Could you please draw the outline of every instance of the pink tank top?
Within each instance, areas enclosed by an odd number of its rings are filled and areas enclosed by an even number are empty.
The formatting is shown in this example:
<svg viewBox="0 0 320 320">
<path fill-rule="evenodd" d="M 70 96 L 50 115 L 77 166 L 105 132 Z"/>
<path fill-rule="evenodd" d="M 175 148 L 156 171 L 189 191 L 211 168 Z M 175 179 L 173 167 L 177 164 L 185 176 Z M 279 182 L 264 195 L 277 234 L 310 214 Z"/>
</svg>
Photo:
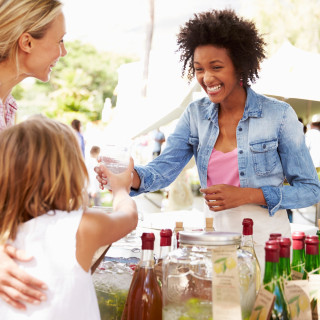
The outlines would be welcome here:
<svg viewBox="0 0 320 320">
<path fill-rule="evenodd" d="M 238 187 L 240 187 L 239 173 L 238 166 L 237 152 L 237 148 L 230 152 L 224 153 L 213 148 L 213 150 L 209 159 L 207 174 L 207 185 L 208 187 L 213 185 L 222 184 L 232 185 Z"/>
</svg>

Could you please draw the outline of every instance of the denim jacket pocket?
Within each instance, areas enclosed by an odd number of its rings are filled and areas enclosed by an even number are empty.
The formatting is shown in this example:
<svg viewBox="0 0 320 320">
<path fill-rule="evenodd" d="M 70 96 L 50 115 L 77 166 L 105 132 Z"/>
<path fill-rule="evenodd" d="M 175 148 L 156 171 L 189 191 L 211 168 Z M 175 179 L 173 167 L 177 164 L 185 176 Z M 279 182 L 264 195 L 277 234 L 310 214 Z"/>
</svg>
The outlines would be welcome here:
<svg viewBox="0 0 320 320">
<path fill-rule="evenodd" d="M 254 142 L 250 143 L 250 148 L 252 155 L 255 173 L 261 176 L 265 176 L 271 173 L 274 168 L 279 160 L 279 155 L 277 151 L 278 143 L 277 139 L 272 139 L 274 140 Z"/>
</svg>

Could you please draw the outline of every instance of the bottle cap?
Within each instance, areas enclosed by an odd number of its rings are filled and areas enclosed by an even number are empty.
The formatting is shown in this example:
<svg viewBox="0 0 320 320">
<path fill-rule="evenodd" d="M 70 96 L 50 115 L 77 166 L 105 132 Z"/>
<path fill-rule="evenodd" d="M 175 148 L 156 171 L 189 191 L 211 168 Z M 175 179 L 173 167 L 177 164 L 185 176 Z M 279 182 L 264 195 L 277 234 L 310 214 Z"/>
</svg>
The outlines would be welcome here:
<svg viewBox="0 0 320 320">
<path fill-rule="evenodd" d="M 206 225 L 205 230 L 208 231 L 214 231 L 213 224 L 213 217 L 206 217 Z"/>
<path fill-rule="evenodd" d="M 171 246 L 172 238 L 172 230 L 170 229 L 162 229 L 160 232 L 160 246 Z"/>
<path fill-rule="evenodd" d="M 281 233 L 271 233 L 269 237 L 269 241 L 270 240 L 281 238 L 282 234 L 281 236 Z"/>
<path fill-rule="evenodd" d="M 278 239 L 278 240 L 280 247 L 280 257 L 286 258 L 290 258 L 290 250 L 291 242 L 290 238 L 284 238 L 282 237 Z"/>
<path fill-rule="evenodd" d="M 293 239 L 292 248 L 295 250 L 300 250 L 304 249 L 304 247 L 305 233 L 300 231 L 294 231 L 292 234 L 292 241 Z"/>
<path fill-rule="evenodd" d="M 178 222 L 180 221 L 176 222 L 176 226 L 174 230 L 175 232 L 182 231 L 184 230 L 183 223 L 184 222 Z"/>
<path fill-rule="evenodd" d="M 279 244 L 277 240 L 270 240 L 266 242 L 265 247 L 265 261 L 268 262 L 273 262 L 277 263 L 279 262 L 280 248 Z"/>
<path fill-rule="evenodd" d="M 141 237 L 142 241 L 142 250 L 152 250 L 154 249 L 154 245 L 155 237 L 154 233 L 143 233 Z"/>
<path fill-rule="evenodd" d="M 306 254 L 311 255 L 319 255 L 319 240 L 317 236 L 307 236 L 305 241 L 306 247 Z"/>
<path fill-rule="evenodd" d="M 242 234 L 245 235 L 252 235 L 253 233 L 253 220 L 249 218 L 244 218 L 242 223 L 243 227 L 243 231 Z"/>
</svg>

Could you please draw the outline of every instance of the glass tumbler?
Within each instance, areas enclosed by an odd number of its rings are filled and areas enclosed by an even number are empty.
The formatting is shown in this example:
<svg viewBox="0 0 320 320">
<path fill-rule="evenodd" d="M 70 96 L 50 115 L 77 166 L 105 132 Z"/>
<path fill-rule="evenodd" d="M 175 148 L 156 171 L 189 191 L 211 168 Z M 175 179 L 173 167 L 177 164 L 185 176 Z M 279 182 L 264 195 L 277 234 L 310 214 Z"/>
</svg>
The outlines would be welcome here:
<svg viewBox="0 0 320 320">
<path fill-rule="evenodd" d="M 101 149 L 99 158 L 100 158 L 101 163 L 105 166 L 112 172 L 118 174 L 124 172 L 128 167 L 130 159 L 130 152 L 129 147 L 125 146 L 115 145 L 104 145 Z M 109 183 L 104 186 L 111 191 L 111 187 Z"/>
</svg>

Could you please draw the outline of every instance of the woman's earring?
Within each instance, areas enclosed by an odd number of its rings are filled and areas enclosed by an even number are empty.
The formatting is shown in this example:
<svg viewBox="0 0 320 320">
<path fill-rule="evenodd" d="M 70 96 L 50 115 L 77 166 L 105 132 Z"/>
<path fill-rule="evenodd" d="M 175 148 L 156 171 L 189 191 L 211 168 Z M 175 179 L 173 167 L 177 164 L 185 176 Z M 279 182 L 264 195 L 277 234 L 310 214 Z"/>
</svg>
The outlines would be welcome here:
<svg viewBox="0 0 320 320">
<path fill-rule="evenodd" d="M 239 83 L 242 88 L 243 86 L 243 80 L 241 76 Z"/>
</svg>

